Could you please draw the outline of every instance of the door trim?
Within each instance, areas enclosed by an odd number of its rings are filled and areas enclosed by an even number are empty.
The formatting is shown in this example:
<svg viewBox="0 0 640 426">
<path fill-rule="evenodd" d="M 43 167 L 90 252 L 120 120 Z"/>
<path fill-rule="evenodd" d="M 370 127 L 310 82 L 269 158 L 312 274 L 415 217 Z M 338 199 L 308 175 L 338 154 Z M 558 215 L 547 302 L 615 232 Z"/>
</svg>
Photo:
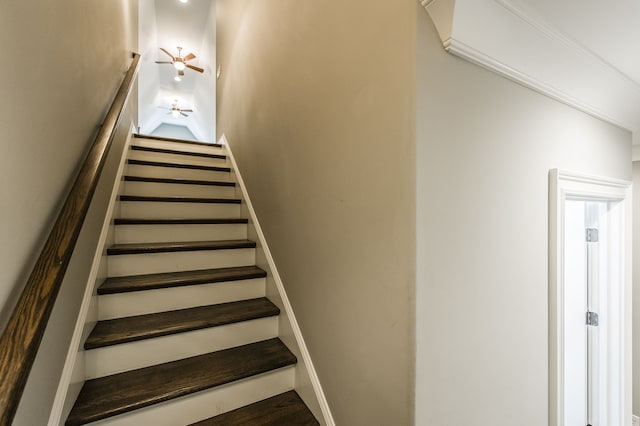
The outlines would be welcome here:
<svg viewBox="0 0 640 426">
<path fill-rule="evenodd" d="M 599 201 L 617 201 L 619 207 L 621 234 L 620 261 L 613 266 L 620 279 L 617 318 L 622 327 L 618 351 L 621 370 L 619 380 L 610 382 L 608 391 L 622 396 L 619 404 L 610 408 L 618 413 L 618 418 L 624 419 L 622 426 L 630 426 L 632 417 L 632 363 L 631 359 L 632 339 L 631 326 L 632 322 L 631 271 L 632 260 L 631 255 L 631 219 L 631 194 L 632 184 L 628 181 L 589 175 L 557 169 L 551 169 L 549 175 L 549 426 L 571 426 L 564 424 L 564 316 L 563 308 L 565 291 L 564 274 L 564 256 L 563 247 L 565 204 L 567 199 L 579 199 Z"/>
</svg>

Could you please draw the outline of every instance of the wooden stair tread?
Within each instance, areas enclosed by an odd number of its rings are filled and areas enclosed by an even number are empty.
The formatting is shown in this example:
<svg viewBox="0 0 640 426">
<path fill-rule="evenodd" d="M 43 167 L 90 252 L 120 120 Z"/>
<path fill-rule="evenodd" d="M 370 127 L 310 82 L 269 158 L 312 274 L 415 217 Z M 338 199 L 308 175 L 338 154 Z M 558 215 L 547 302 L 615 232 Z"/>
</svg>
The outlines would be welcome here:
<svg viewBox="0 0 640 426">
<path fill-rule="evenodd" d="M 187 140 L 172 138 L 156 136 L 149 135 L 133 134 L 134 138 L 156 140 L 174 142 L 182 143 L 186 144 L 206 146 L 220 148 L 224 146 L 222 144 L 202 142 L 198 141 Z"/>
<path fill-rule="evenodd" d="M 124 181 L 133 182 L 164 183 L 173 184 L 198 185 L 213 186 L 236 187 L 236 183 L 227 181 L 214 181 L 200 180 L 190 179 L 168 178 L 145 177 L 139 176 L 133 176 L 127 175 L 124 177 Z"/>
<path fill-rule="evenodd" d="M 116 244 L 107 249 L 107 255 L 113 255 L 140 254 L 193 251 L 233 249 L 252 248 L 256 248 L 256 242 L 249 240 L 215 240 L 212 241 L 167 242 L 149 243 L 136 243 Z"/>
<path fill-rule="evenodd" d="M 290 391 L 226 413 L 195 423 L 189 426 L 239 426 L 243 425 L 260 426 L 317 426 L 319 423 L 295 391 Z"/>
<path fill-rule="evenodd" d="M 115 225 L 177 225 L 194 224 L 198 225 L 207 224 L 247 224 L 249 219 L 243 218 L 167 218 L 163 219 L 155 218 L 117 218 L 113 220 Z"/>
<path fill-rule="evenodd" d="M 126 195 L 122 195 L 119 197 L 121 201 L 131 201 L 154 202 L 169 202 L 192 203 L 236 204 L 241 204 L 241 199 L 225 198 L 211 198 L 189 197 L 176 197 L 154 196 Z"/>
<path fill-rule="evenodd" d="M 108 278 L 98 289 L 98 294 L 112 294 L 174 287 L 230 281 L 235 281 L 262 278 L 266 277 L 266 272 L 256 266 L 244 266 L 242 267 L 235 267 L 163 273 L 117 277 Z"/>
<path fill-rule="evenodd" d="M 129 164 L 136 165 L 140 165 L 162 167 L 178 168 L 211 171 L 230 172 L 231 168 L 227 167 L 211 166 L 197 165 L 178 163 L 170 162 L 152 161 L 132 159 L 128 159 L 127 162 Z"/>
<path fill-rule="evenodd" d="M 191 156 L 215 159 L 226 159 L 226 155 L 205 153 L 189 151 L 184 151 L 171 149 L 151 147 L 136 145 L 132 145 L 131 149 L 135 151 L 153 152 L 155 153 L 170 154 Z"/>
<path fill-rule="evenodd" d="M 88 350 L 108 346 L 189 331 L 207 328 L 278 315 L 281 310 L 266 298 L 258 298 L 239 301 L 150 314 L 100 321 L 96 325 L 85 342 L 84 348 Z"/>
<path fill-rule="evenodd" d="M 295 364 L 297 359 L 280 340 L 276 338 L 269 340 L 153 366 L 86 381 L 66 422 L 68 426 L 81 425 L 217 386 L 252 376 Z"/>
</svg>

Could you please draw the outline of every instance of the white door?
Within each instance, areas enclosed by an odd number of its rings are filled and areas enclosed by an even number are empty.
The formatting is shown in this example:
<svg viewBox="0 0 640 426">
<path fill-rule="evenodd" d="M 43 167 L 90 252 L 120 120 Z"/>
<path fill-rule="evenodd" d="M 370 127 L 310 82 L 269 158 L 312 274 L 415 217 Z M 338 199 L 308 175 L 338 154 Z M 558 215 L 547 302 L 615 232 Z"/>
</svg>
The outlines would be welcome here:
<svg viewBox="0 0 640 426">
<path fill-rule="evenodd" d="M 610 320 L 607 314 L 608 299 L 606 278 L 609 274 L 607 243 L 612 237 L 607 226 L 608 222 L 608 212 L 616 203 L 571 199 L 565 203 L 565 230 L 564 239 L 566 296 L 564 300 L 565 324 L 564 344 L 565 348 L 565 425 L 586 426 L 607 425 L 608 414 L 606 397 L 607 367 L 600 364 L 607 362 L 607 344 L 610 339 L 605 326 Z"/>
</svg>

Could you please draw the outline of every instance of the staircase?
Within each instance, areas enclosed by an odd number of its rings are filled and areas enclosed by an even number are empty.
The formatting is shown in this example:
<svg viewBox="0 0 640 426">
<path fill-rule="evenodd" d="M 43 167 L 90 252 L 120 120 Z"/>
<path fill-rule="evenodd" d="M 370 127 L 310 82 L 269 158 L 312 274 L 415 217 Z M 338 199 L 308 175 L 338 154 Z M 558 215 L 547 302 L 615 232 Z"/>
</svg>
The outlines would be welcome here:
<svg viewBox="0 0 640 426">
<path fill-rule="evenodd" d="M 296 357 L 278 337 L 278 307 L 265 297 L 265 271 L 255 266 L 256 243 L 247 239 L 248 220 L 241 217 L 241 206 L 223 146 L 193 142 L 136 137 L 131 148 L 115 223 L 114 244 L 107 249 L 108 278 L 98 289 L 99 321 L 84 343 L 86 380 L 66 422 L 68 426 L 88 424 L 113 425 L 314 425 L 319 424 L 294 389 Z"/>
</svg>

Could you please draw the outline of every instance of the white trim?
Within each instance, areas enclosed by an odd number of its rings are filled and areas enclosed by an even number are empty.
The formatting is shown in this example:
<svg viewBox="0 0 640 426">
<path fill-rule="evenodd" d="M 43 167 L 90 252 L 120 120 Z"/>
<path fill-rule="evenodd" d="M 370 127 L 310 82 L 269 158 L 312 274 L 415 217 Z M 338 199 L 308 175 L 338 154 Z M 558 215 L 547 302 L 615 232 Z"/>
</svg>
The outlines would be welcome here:
<svg viewBox="0 0 640 426">
<path fill-rule="evenodd" d="M 228 141 L 224 133 L 218 141 L 219 144 L 226 145 L 229 159 L 242 193 L 242 197 L 249 213 L 259 239 L 259 244 L 265 255 L 272 275 L 283 303 L 287 315 L 306 367 L 317 399 L 327 426 L 336 426 L 320 382 L 316 372 L 307 347 L 298 324 L 292 307 L 288 298 L 282 281 L 259 223 L 258 219 L 254 210 L 245 185 Z"/>
<path fill-rule="evenodd" d="M 125 142 L 110 199 L 94 256 L 91 269 L 88 277 L 81 306 L 61 376 L 47 426 L 57 426 L 64 423 L 62 417 L 68 392 L 78 355 L 89 309 L 95 290 L 95 285 L 104 251 L 105 244 L 108 236 L 116 203 L 122 175 L 126 164 L 125 160 L 136 128 L 132 122 L 130 132 Z"/>
<path fill-rule="evenodd" d="M 514 68 L 458 40 L 452 38 L 443 42 L 444 48 L 450 53 L 467 60 L 505 77 L 515 82 L 567 105 L 573 107 L 597 118 L 602 119 L 623 128 L 628 128 L 629 126 L 612 116 L 594 106 L 587 103 L 563 91 Z"/>
<path fill-rule="evenodd" d="M 542 16 L 518 0 L 469 1 L 453 0 L 420 0 L 436 26 L 445 49 L 451 53 L 479 65 L 535 91 L 603 120 L 624 128 L 634 133 L 634 143 L 640 140 L 640 84 L 599 56 L 552 25 Z M 539 60 L 531 60 L 533 55 L 539 55 Z M 513 45 L 523 46 L 516 50 Z"/>
<path fill-rule="evenodd" d="M 621 419 L 629 419 L 621 426 L 628 426 L 631 421 L 632 398 L 632 376 L 631 357 L 632 339 L 631 328 L 632 324 L 631 237 L 631 182 L 554 169 L 549 173 L 549 357 L 549 426 L 564 426 L 564 378 L 564 325 L 563 320 L 564 292 L 564 205 L 566 200 L 571 198 L 619 201 L 621 205 L 621 230 L 622 240 L 620 249 L 623 254 L 623 259 L 615 265 L 617 274 L 621 277 L 620 297 L 617 303 L 618 320 L 621 325 L 620 359 L 619 386 L 615 393 L 624 396 L 617 407 L 611 407 Z"/>
</svg>

